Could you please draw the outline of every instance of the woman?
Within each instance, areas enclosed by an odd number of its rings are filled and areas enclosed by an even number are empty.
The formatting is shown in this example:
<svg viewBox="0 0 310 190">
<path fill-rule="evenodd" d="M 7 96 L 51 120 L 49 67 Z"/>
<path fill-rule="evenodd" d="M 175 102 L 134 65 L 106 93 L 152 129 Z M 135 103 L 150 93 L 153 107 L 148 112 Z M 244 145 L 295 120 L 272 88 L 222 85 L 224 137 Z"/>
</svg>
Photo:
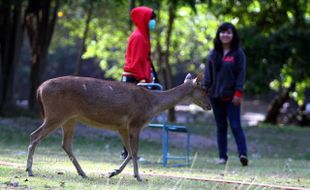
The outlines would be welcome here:
<svg viewBox="0 0 310 190">
<path fill-rule="evenodd" d="M 240 161 L 243 166 L 247 166 L 248 164 L 246 139 L 241 125 L 240 110 L 240 106 L 243 94 L 243 85 L 245 80 L 246 58 L 244 52 L 239 46 L 239 38 L 236 29 L 232 23 L 224 23 L 218 28 L 214 42 L 214 49 L 208 54 L 207 63 L 205 71 L 205 87 L 210 98 L 217 127 L 217 138 L 219 157 L 218 164 L 226 164 L 228 159 L 227 150 L 227 136 L 228 120 L 237 145 Z"/>
</svg>

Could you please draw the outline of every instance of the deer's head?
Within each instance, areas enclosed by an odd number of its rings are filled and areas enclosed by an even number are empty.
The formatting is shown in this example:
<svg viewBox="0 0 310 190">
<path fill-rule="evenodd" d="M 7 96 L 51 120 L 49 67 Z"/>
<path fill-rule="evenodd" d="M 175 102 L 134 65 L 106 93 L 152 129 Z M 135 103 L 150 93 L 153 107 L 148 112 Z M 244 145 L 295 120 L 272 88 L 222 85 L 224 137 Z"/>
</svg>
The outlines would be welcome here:
<svg viewBox="0 0 310 190">
<path fill-rule="evenodd" d="M 194 80 L 191 75 L 192 74 L 187 74 L 186 79 L 185 77 L 184 83 L 187 83 L 193 86 L 193 91 L 191 97 L 191 101 L 205 110 L 211 110 L 211 105 L 205 89 L 203 87 L 203 80 L 204 76 L 201 74 L 199 74 Z"/>
</svg>

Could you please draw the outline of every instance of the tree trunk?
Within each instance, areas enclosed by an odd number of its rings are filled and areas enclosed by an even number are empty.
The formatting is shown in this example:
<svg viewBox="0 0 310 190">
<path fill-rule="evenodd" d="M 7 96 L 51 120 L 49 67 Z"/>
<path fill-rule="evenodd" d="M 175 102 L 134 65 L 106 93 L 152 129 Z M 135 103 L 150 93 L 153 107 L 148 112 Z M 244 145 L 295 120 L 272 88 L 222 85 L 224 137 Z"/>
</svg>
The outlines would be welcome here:
<svg viewBox="0 0 310 190">
<path fill-rule="evenodd" d="M 1 59 L 0 64 L 1 64 L 0 68 L 1 73 L 0 74 L 1 79 L 0 80 L 1 84 L 0 85 L 1 90 L 0 97 L 0 113 L 4 113 L 4 110 L 7 111 L 11 109 L 15 106 L 14 101 L 14 83 L 15 73 L 16 67 L 19 61 L 19 57 L 23 38 L 22 19 L 22 1 L 17 1 L 15 2 L 7 2 L 5 3 L 1 2 L 0 7 L 0 18 L 1 16 L 0 25 L 0 34 L 1 38 L 0 43 L 0 55 Z"/>
<path fill-rule="evenodd" d="M 85 44 L 89 30 L 89 24 L 91 20 L 93 9 L 93 4 L 94 4 L 93 0 L 91 0 L 90 3 L 89 10 L 88 8 L 87 16 L 85 24 L 85 28 L 84 30 L 82 39 L 78 56 L 78 60 L 76 70 L 74 74 L 78 76 L 81 74 L 81 70 L 83 61 L 82 56 L 85 51 Z"/>
<path fill-rule="evenodd" d="M 291 89 L 292 88 L 284 88 L 281 93 L 272 100 L 271 104 L 270 104 L 265 118 L 264 123 L 277 124 L 277 120 L 280 112 L 280 110 L 285 102 L 289 100 L 289 93 Z"/>
<path fill-rule="evenodd" d="M 128 19 L 129 17 L 128 24 L 130 32 L 132 29 L 133 24 L 131 19 L 130 14 L 132 9 L 135 8 L 135 0 L 129 0 L 129 15 Z"/>
<path fill-rule="evenodd" d="M 156 44 L 156 61 L 159 68 L 158 72 L 159 76 L 159 80 L 165 82 L 164 78 L 163 77 L 163 64 L 162 66 L 163 60 L 163 56 L 162 47 L 160 41 L 160 32 L 157 25 L 155 32 Z M 157 2 L 157 23 L 160 23 L 161 15 L 160 3 Z M 165 84 L 164 85 L 166 88 Z"/>
<path fill-rule="evenodd" d="M 0 24 L 0 28 L 1 32 L 0 30 L 0 115 L 1 113 L 3 102 L 3 90 L 4 92 L 3 85 L 3 63 L 4 65 L 3 58 L 3 50 L 2 45 L 3 47 L 2 38 L 2 31 L 1 29 L 3 28 L 2 26 L 3 24 L 1 19 Z M 0 5 L 0 18 L 3 18 L 2 13 L 3 13 L 2 8 Z"/>
<path fill-rule="evenodd" d="M 159 67 L 159 72 L 158 70 L 159 76 L 159 80 L 163 82 L 163 86 L 167 89 L 169 89 L 173 87 L 172 76 L 171 68 L 169 64 L 170 49 L 172 29 L 173 29 L 173 25 L 175 18 L 175 7 L 173 3 L 174 2 L 169 2 L 169 13 L 168 26 L 166 35 L 165 42 L 166 49 L 164 51 L 160 42 L 160 38 L 161 34 L 159 29 L 156 30 L 156 46 L 157 64 Z M 175 121 L 175 112 L 174 108 L 173 108 L 169 110 L 168 115 L 168 120 L 171 121 Z M 160 23 L 161 16 L 160 13 L 161 3 L 159 2 L 158 1 L 156 5 L 157 9 L 157 22 Z"/>
<path fill-rule="evenodd" d="M 145 4 L 144 0 L 139 0 L 140 4 L 140 6 L 144 6 Z"/>
<path fill-rule="evenodd" d="M 29 100 L 29 106 L 30 110 L 33 110 L 35 105 L 36 99 L 36 90 L 37 88 L 40 84 L 41 77 L 42 75 L 43 67 L 46 61 L 47 49 L 46 52 L 38 52 L 32 53 L 32 61 L 30 77 L 30 83 L 31 81 Z"/>
<path fill-rule="evenodd" d="M 28 6 L 26 10 L 25 21 L 26 26 L 29 40 L 32 51 L 32 61 L 30 81 L 31 84 L 29 98 L 29 106 L 30 110 L 34 110 L 36 95 L 36 90 L 40 83 L 44 70 L 46 62 L 46 57 L 48 53 L 48 49 L 53 33 L 57 17 L 57 13 L 59 6 L 60 0 L 28 0 Z"/>
<path fill-rule="evenodd" d="M 298 119 L 299 117 L 299 125 L 301 126 L 305 126 L 310 127 L 310 117 L 306 114 L 308 114 L 306 111 L 306 105 L 304 104 L 301 106 L 300 106 L 298 110 L 299 115 Z"/>
<path fill-rule="evenodd" d="M 173 2 L 169 1 L 169 10 L 168 26 L 166 38 L 166 49 L 164 59 L 164 63 L 163 61 L 164 66 L 163 73 L 165 81 L 165 86 L 169 89 L 173 87 L 172 76 L 171 68 L 169 62 L 170 53 L 171 37 L 172 32 L 173 28 L 174 21 L 176 16 L 176 7 L 175 7 Z M 168 114 L 168 121 L 170 121 L 172 122 L 176 120 L 175 111 L 175 109 L 174 108 L 170 108 Z"/>
</svg>

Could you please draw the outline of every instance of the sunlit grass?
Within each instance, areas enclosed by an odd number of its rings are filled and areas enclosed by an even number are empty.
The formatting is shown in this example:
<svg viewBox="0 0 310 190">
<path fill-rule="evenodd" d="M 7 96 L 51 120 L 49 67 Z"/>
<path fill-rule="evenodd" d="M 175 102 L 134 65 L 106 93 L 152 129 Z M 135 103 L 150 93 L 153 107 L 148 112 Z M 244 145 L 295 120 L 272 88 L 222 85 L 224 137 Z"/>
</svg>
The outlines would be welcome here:
<svg viewBox="0 0 310 190">
<path fill-rule="evenodd" d="M 250 164 L 247 168 L 241 166 L 237 157 L 231 152 L 227 166 L 213 164 L 217 154 L 215 148 L 207 150 L 197 148 L 191 150 L 191 167 L 171 167 L 163 168 L 159 162 L 161 158 L 161 145 L 156 143 L 144 141 L 140 142 L 140 154 L 147 162 L 140 162 L 140 172 L 143 182 L 139 183 L 132 176 L 133 171 L 131 161 L 121 174 L 110 179 L 107 176 L 108 172 L 118 167 L 121 162 L 119 155 L 121 148 L 119 138 L 106 137 L 101 140 L 84 137 L 74 137 L 74 153 L 88 178 L 84 179 L 79 176 L 74 167 L 61 147 L 61 138 L 58 134 L 50 136 L 37 147 L 34 157 L 33 172 L 36 177 L 28 177 L 25 170 L 27 155 L 27 148 L 29 141 L 29 134 L 15 129 L 11 129 L 6 126 L 0 126 L 0 161 L 16 164 L 14 166 L 0 165 L 0 189 L 17 185 L 21 189 L 98 189 L 264 189 L 262 187 L 240 184 L 227 184 L 215 182 L 182 179 L 181 177 L 194 177 L 198 178 L 231 180 L 250 183 L 260 183 L 287 186 L 306 187 L 310 188 L 310 162 L 308 149 L 305 148 L 307 135 L 310 131 L 309 129 L 292 128 L 282 129 L 272 127 L 246 128 L 251 151 L 250 156 Z M 180 152 L 179 148 L 173 147 L 172 152 Z M 164 177 L 155 175 L 164 175 L 172 177 Z M 215 135 L 211 131 L 209 135 Z"/>
</svg>

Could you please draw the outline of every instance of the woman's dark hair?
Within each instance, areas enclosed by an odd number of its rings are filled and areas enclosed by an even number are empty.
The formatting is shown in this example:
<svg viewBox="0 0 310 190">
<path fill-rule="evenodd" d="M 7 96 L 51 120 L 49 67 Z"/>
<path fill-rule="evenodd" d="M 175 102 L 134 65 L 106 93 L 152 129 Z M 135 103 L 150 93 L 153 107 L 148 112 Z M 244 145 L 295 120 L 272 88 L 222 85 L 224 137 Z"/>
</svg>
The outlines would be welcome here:
<svg viewBox="0 0 310 190">
<path fill-rule="evenodd" d="M 213 42 L 214 44 L 214 49 L 218 52 L 222 54 L 223 54 L 223 50 L 222 43 L 219 36 L 220 32 L 223 32 L 229 30 L 230 28 L 233 33 L 233 38 L 231 42 L 231 50 L 238 50 L 239 46 L 239 37 L 237 33 L 237 31 L 234 25 L 230 23 L 224 22 L 226 23 L 221 24 L 217 31 L 216 36 Z"/>
<path fill-rule="evenodd" d="M 152 19 L 156 19 L 156 15 L 154 11 L 152 11 L 152 14 L 150 20 Z"/>
</svg>

